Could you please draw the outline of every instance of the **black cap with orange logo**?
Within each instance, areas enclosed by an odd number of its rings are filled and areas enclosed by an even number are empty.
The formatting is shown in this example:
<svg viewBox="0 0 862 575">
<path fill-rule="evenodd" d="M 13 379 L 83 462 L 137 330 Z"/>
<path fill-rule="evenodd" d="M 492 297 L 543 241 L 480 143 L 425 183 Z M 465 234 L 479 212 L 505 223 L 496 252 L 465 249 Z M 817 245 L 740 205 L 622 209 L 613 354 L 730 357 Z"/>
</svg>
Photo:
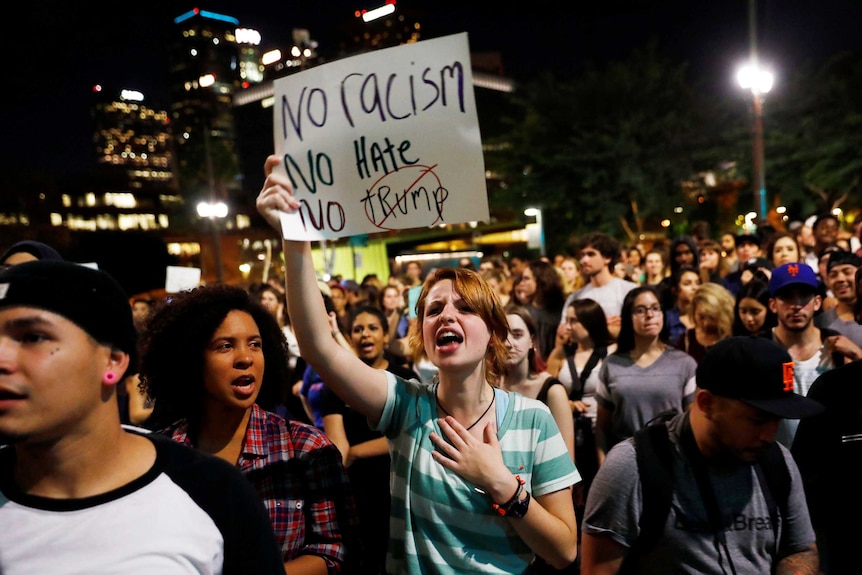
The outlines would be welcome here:
<svg viewBox="0 0 862 575">
<path fill-rule="evenodd" d="M 696 372 L 697 386 L 718 395 L 739 400 L 775 416 L 788 419 L 800 419 L 821 413 L 825 408 L 819 403 L 794 392 L 793 361 L 785 349 L 770 339 L 760 337 L 738 336 L 722 340 L 710 348 L 699 363 Z"/>
</svg>

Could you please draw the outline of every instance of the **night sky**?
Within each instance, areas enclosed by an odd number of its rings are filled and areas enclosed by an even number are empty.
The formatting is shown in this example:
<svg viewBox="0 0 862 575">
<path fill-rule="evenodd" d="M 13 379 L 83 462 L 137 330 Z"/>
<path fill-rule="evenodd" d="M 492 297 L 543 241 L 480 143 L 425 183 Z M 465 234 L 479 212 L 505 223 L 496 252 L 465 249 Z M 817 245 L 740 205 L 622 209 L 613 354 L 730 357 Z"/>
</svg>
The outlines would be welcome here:
<svg viewBox="0 0 862 575">
<path fill-rule="evenodd" d="M 89 111 L 93 84 L 139 89 L 153 98 L 163 97 L 165 68 L 161 50 L 173 18 L 195 5 L 239 18 L 241 25 L 260 29 L 266 44 L 288 43 L 292 28 L 307 28 L 323 47 L 337 39 L 333 18 L 350 18 L 355 7 L 373 8 L 375 2 L 334 0 L 283 0 L 203 1 L 196 4 L 177 0 L 160 0 L 131 4 L 134 8 L 120 8 L 121 3 L 98 0 L 90 2 L 43 0 L 16 7 L 17 16 L 8 18 L 5 34 L 7 83 L 2 108 L 2 170 L 25 170 L 60 175 L 82 171 L 93 164 Z M 472 51 L 500 51 L 506 73 L 518 79 L 548 67 L 575 75 L 583 62 L 601 63 L 625 57 L 632 49 L 655 37 L 664 53 L 676 61 L 689 61 L 692 78 L 709 84 L 716 90 L 736 90 L 733 71 L 749 52 L 748 0 L 605 0 L 597 2 L 534 0 L 522 3 L 498 2 L 490 9 L 472 0 L 400 0 L 399 6 L 426 10 L 424 37 L 429 38 L 467 31 Z M 855 0 L 759 0 L 757 38 L 761 59 L 774 64 L 777 77 L 775 91 L 781 91 L 781 75 L 808 61 L 819 62 L 837 51 L 862 49 L 862 2 Z"/>
</svg>

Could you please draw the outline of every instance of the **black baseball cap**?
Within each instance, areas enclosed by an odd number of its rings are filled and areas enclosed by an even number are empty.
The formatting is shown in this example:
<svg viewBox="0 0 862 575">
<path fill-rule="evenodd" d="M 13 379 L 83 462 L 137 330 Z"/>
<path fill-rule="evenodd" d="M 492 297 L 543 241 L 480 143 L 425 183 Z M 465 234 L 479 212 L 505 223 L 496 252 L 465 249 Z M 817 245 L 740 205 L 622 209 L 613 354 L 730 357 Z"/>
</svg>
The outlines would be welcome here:
<svg viewBox="0 0 862 575">
<path fill-rule="evenodd" d="M 44 243 L 31 240 L 22 240 L 9 247 L 0 257 L 0 264 L 4 263 L 10 256 L 19 253 L 28 253 L 38 260 L 63 260 L 62 256 L 52 247 Z"/>
<path fill-rule="evenodd" d="M 735 240 L 736 242 L 736 247 L 746 243 L 754 244 L 761 247 L 761 240 L 759 236 L 755 234 L 745 233 L 736 236 Z"/>
<path fill-rule="evenodd" d="M 799 419 L 819 414 L 825 409 L 820 403 L 794 392 L 794 372 L 793 360 L 784 348 L 767 338 L 751 336 L 736 336 L 722 340 L 709 349 L 699 363 L 696 372 L 697 386 L 719 396 L 736 399 L 777 417 L 788 419 Z"/>
<path fill-rule="evenodd" d="M 830 253 L 827 265 L 827 271 L 831 270 L 834 267 L 841 265 L 850 265 L 857 268 L 862 264 L 862 259 L 854 253 L 844 250 L 838 250 Z"/>
<path fill-rule="evenodd" d="M 39 308 L 58 314 L 73 322 L 97 341 L 118 348 L 130 356 L 130 365 L 134 365 L 137 357 L 137 333 L 135 329 L 128 295 L 112 276 L 105 272 L 72 262 L 45 259 L 20 263 L 0 272 L 0 308 L 19 306 Z"/>
</svg>

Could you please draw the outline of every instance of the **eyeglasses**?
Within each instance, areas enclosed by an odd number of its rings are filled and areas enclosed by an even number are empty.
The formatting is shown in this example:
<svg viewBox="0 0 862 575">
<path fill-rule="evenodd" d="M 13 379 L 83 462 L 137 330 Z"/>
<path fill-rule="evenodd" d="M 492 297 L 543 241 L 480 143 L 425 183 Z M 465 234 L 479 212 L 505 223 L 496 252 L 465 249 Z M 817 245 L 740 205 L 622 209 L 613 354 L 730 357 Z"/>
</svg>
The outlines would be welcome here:
<svg viewBox="0 0 862 575">
<path fill-rule="evenodd" d="M 632 310 L 632 315 L 639 317 L 644 317 L 648 314 L 661 314 L 662 312 L 661 306 L 657 304 L 649 306 L 635 306 Z"/>
</svg>

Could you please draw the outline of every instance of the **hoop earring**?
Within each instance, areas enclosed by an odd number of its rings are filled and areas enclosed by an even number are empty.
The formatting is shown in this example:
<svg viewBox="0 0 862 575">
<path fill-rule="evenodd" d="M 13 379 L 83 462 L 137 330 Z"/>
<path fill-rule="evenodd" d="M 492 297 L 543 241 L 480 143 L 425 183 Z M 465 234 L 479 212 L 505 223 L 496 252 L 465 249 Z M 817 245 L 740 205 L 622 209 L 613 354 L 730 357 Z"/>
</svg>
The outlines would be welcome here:
<svg viewBox="0 0 862 575">
<path fill-rule="evenodd" d="M 109 371 L 104 374 L 103 381 L 107 384 L 111 384 L 115 382 L 117 378 L 116 374 L 112 371 Z"/>
</svg>

